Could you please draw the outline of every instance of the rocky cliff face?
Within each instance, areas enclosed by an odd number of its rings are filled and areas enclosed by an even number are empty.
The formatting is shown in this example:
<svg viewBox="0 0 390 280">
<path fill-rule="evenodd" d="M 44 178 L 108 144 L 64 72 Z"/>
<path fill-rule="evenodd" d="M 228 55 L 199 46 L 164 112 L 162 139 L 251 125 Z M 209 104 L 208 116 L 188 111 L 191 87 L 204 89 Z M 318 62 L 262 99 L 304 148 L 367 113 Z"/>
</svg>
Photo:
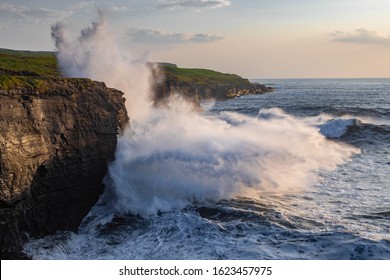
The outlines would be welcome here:
<svg viewBox="0 0 390 280">
<path fill-rule="evenodd" d="M 159 70 L 155 68 L 152 72 L 153 81 L 158 81 L 154 83 L 155 101 L 160 101 L 174 93 L 178 93 L 190 101 L 196 101 L 196 102 L 208 99 L 213 99 L 220 100 L 238 97 L 250 94 L 262 94 L 272 92 L 274 92 L 274 88 L 268 87 L 264 85 L 251 83 L 246 79 L 242 79 L 242 83 L 216 82 L 197 82 L 196 79 L 189 82 L 181 81 L 174 75 L 167 73 L 161 74 Z"/>
<path fill-rule="evenodd" d="M 21 257 L 16 255 L 28 237 L 37 237 L 53 233 L 58 230 L 76 230 L 80 222 L 97 200 L 103 189 L 102 180 L 107 170 L 107 163 L 113 160 L 118 134 L 125 126 L 128 120 L 122 93 L 116 90 L 107 88 L 103 83 L 93 82 L 87 79 L 50 78 L 40 82 L 40 88 L 26 87 L 10 90 L 0 89 L 0 237 L 1 259 Z"/>
<path fill-rule="evenodd" d="M 241 85 L 217 84 L 203 85 L 195 85 L 197 84 L 179 82 L 172 80 L 166 79 L 163 83 L 157 86 L 156 92 L 158 97 L 163 98 L 168 96 L 173 93 L 179 93 L 191 100 L 199 101 L 209 99 L 223 100 L 224 99 L 239 97 L 250 94 L 261 94 L 275 91 L 273 89 L 264 85 L 259 84 Z"/>
</svg>

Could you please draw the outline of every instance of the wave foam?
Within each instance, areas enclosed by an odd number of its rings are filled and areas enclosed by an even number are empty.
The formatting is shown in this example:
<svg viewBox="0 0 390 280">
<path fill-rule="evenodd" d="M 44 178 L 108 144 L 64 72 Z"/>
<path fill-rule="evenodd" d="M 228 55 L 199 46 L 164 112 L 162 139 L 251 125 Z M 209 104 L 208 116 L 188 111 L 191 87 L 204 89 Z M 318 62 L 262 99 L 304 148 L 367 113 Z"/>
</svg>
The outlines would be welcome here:
<svg viewBox="0 0 390 280">
<path fill-rule="evenodd" d="M 125 92 L 126 105 L 131 121 L 131 127 L 119 138 L 115 160 L 109 167 L 109 173 L 105 180 L 107 197 L 111 195 L 115 209 L 122 213 L 129 212 L 145 216 L 156 213 L 184 207 L 194 201 L 216 200 L 242 195 L 249 196 L 262 189 L 281 191 L 288 190 L 300 190 L 312 182 L 316 171 L 321 169 L 330 170 L 348 159 L 357 149 L 330 141 L 318 132 L 318 128 L 310 126 L 278 109 L 261 110 L 257 119 L 234 113 L 226 112 L 216 116 L 207 116 L 191 111 L 192 106 L 177 97 L 172 97 L 166 108 L 154 108 L 150 98 L 150 74 L 144 63 L 135 63 L 126 56 L 127 52 L 119 49 L 101 13 L 98 18 L 89 28 L 85 28 L 77 39 L 71 37 L 66 26 L 62 24 L 53 25 L 53 33 L 58 51 L 58 59 L 62 69 L 67 75 L 87 77 L 105 82 L 109 85 Z"/>
<path fill-rule="evenodd" d="M 179 110 L 163 109 L 155 110 L 150 118 L 141 123 L 135 123 L 119 140 L 115 160 L 110 166 L 106 182 L 115 194 L 115 204 L 118 211 L 147 215 L 184 207 L 194 201 L 204 201 L 224 199 L 236 196 L 250 196 L 259 190 L 290 191 L 299 191 L 313 182 L 317 170 L 330 170 L 347 160 L 357 149 L 330 141 L 318 132 L 318 128 L 312 127 L 280 110 L 274 110 L 275 117 L 271 119 L 259 119 L 231 112 L 224 112 L 216 116 L 206 116 L 183 109 L 181 101 L 171 100 Z"/>
<path fill-rule="evenodd" d="M 353 127 L 357 127 L 358 126 L 360 122 L 359 120 L 354 118 L 355 119 L 336 119 L 330 120 L 325 123 L 321 125 L 319 125 L 320 131 L 322 134 L 329 138 L 339 138 L 343 136 L 350 129 Z"/>
</svg>

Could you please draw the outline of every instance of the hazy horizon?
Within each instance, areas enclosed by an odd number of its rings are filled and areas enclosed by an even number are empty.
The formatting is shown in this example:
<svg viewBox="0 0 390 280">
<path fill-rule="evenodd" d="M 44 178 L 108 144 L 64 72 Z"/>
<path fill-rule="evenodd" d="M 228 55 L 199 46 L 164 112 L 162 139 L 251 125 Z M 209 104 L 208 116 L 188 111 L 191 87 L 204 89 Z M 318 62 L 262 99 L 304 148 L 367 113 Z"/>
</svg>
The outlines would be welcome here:
<svg viewBox="0 0 390 280">
<path fill-rule="evenodd" d="M 390 78 L 390 28 L 387 11 L 390 7 L 390 1 L 380 0 L 311 1 L 307 0 L 288 1 L 284 0 L 270 1 L 226 0 L 145 0 L 78 1 L 72 0 L 66 2 L 43 0 L 30 1 L 24 0 L 0 1 L 0 36 L 7 39 L 0 43 L 1 48 L 38 51 L 55 51 L 50 28 L 58 21 L 64 21 L 73 26 L 74 30 L 91 23 L 96 17 L 96 8 L 103 10 L 112 33 L 120 43 L 123 49 L 130 52 L 133 57 L 146 57 L 151 61 L 166 61 L 185 68 L 207 68 L 226 73 L 235 73 L 250 79 L 330 78 Z"/>
</svg>

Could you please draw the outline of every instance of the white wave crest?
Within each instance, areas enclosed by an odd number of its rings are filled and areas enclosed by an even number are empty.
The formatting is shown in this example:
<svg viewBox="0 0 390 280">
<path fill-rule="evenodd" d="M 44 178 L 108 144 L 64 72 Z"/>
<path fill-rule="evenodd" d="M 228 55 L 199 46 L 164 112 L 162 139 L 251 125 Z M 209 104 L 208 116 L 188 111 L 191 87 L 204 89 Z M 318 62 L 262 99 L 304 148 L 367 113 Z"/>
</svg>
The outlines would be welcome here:
<svg viewBox="0 0 390 280">
<path fill-rule="evenodd" d="M 339 138 L 343 136 L 348 130 L 349 128 L 357 126 L 359 124 L 359 120 L 355 119 L 344 119 L 339 118 L 335 119 L 332 119 L 321 125 L 319 125 L 320 131 L 322 134 L 329 138 Z"/>
</svg>

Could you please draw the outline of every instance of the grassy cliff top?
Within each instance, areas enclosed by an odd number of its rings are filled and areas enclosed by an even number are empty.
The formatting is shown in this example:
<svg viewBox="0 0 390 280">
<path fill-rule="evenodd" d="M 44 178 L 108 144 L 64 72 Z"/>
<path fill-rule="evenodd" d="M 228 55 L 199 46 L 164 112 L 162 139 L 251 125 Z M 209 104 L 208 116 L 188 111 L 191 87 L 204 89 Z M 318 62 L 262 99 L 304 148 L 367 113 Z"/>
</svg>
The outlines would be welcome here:
<svg viewBox="0 0 390 280">
<path fill-rule="evenodd" d="M 54 52 L 19 51 L 0 48 L 0 89 L 10 89 L 23 87 L 34 88 L 43 88 L 44 80 L 50 77 L 62 77 L 58 69 L 56 57 Z M 207 69 L 196 69 L 178 68 L 175 64 L 165 63 L 159 63 L 160 70 L 167 78 L 181 82 L 190 83 L 196 85 L 211 85 L 215 84 L 238 85 L 248 85 L 251 83 L 248 80 L 234 74 L 227 74 Z"/>
<path fill-rule="evenodd" d="M 0 90 L 4 90 L 23 89 L 32 90 L 36 92 L 45 92 L 60 85 L 67 85 L 70 87 L 84 87 L 91 86 L 91 81 L 88 79 L 71 79 L 62 77 L 58 69 L 56 56 L 54 52 L 19 51 L 0 48 Z"/>
<path fill-rule="evenodd" d="M 250 84 L 249 80 L 243 78 L 235 74 L 231 74 L 223 73 L 212 70 L 207 69 L 185 68 L 180 68 L 173 64 L 165 63 L 159 63 L 159 66 L 163 74 L 168 78 L 172 78 L 180 82 L 184 82 L 202 85 L 209 84 L 207 85 L 214 84 L 241 85 L 248 85 Z"/>
<path fill-rule="evenodd" d="M 46 81 L 48 77 L 60 77 L 60 74 L 57 68 L 57 62 L 54 52 L 44 52 L 22 51 L 18 51 L 6 49 L 0 49 L 0 89 L 10 90 L 11 89 L 25 88 L 37 90 L 42 90 L 48 87 Z"/>
<path fill-rule="evenodd" d="M 20 74 L 23 76 L 60 76 L 57 66 L 57 61 L 54 52 L 43 52 L 23 51 L 19 51 L 4 49 L 0 49 L 0 73 L 7 74 L 16 75 Z"/>
</svg>

